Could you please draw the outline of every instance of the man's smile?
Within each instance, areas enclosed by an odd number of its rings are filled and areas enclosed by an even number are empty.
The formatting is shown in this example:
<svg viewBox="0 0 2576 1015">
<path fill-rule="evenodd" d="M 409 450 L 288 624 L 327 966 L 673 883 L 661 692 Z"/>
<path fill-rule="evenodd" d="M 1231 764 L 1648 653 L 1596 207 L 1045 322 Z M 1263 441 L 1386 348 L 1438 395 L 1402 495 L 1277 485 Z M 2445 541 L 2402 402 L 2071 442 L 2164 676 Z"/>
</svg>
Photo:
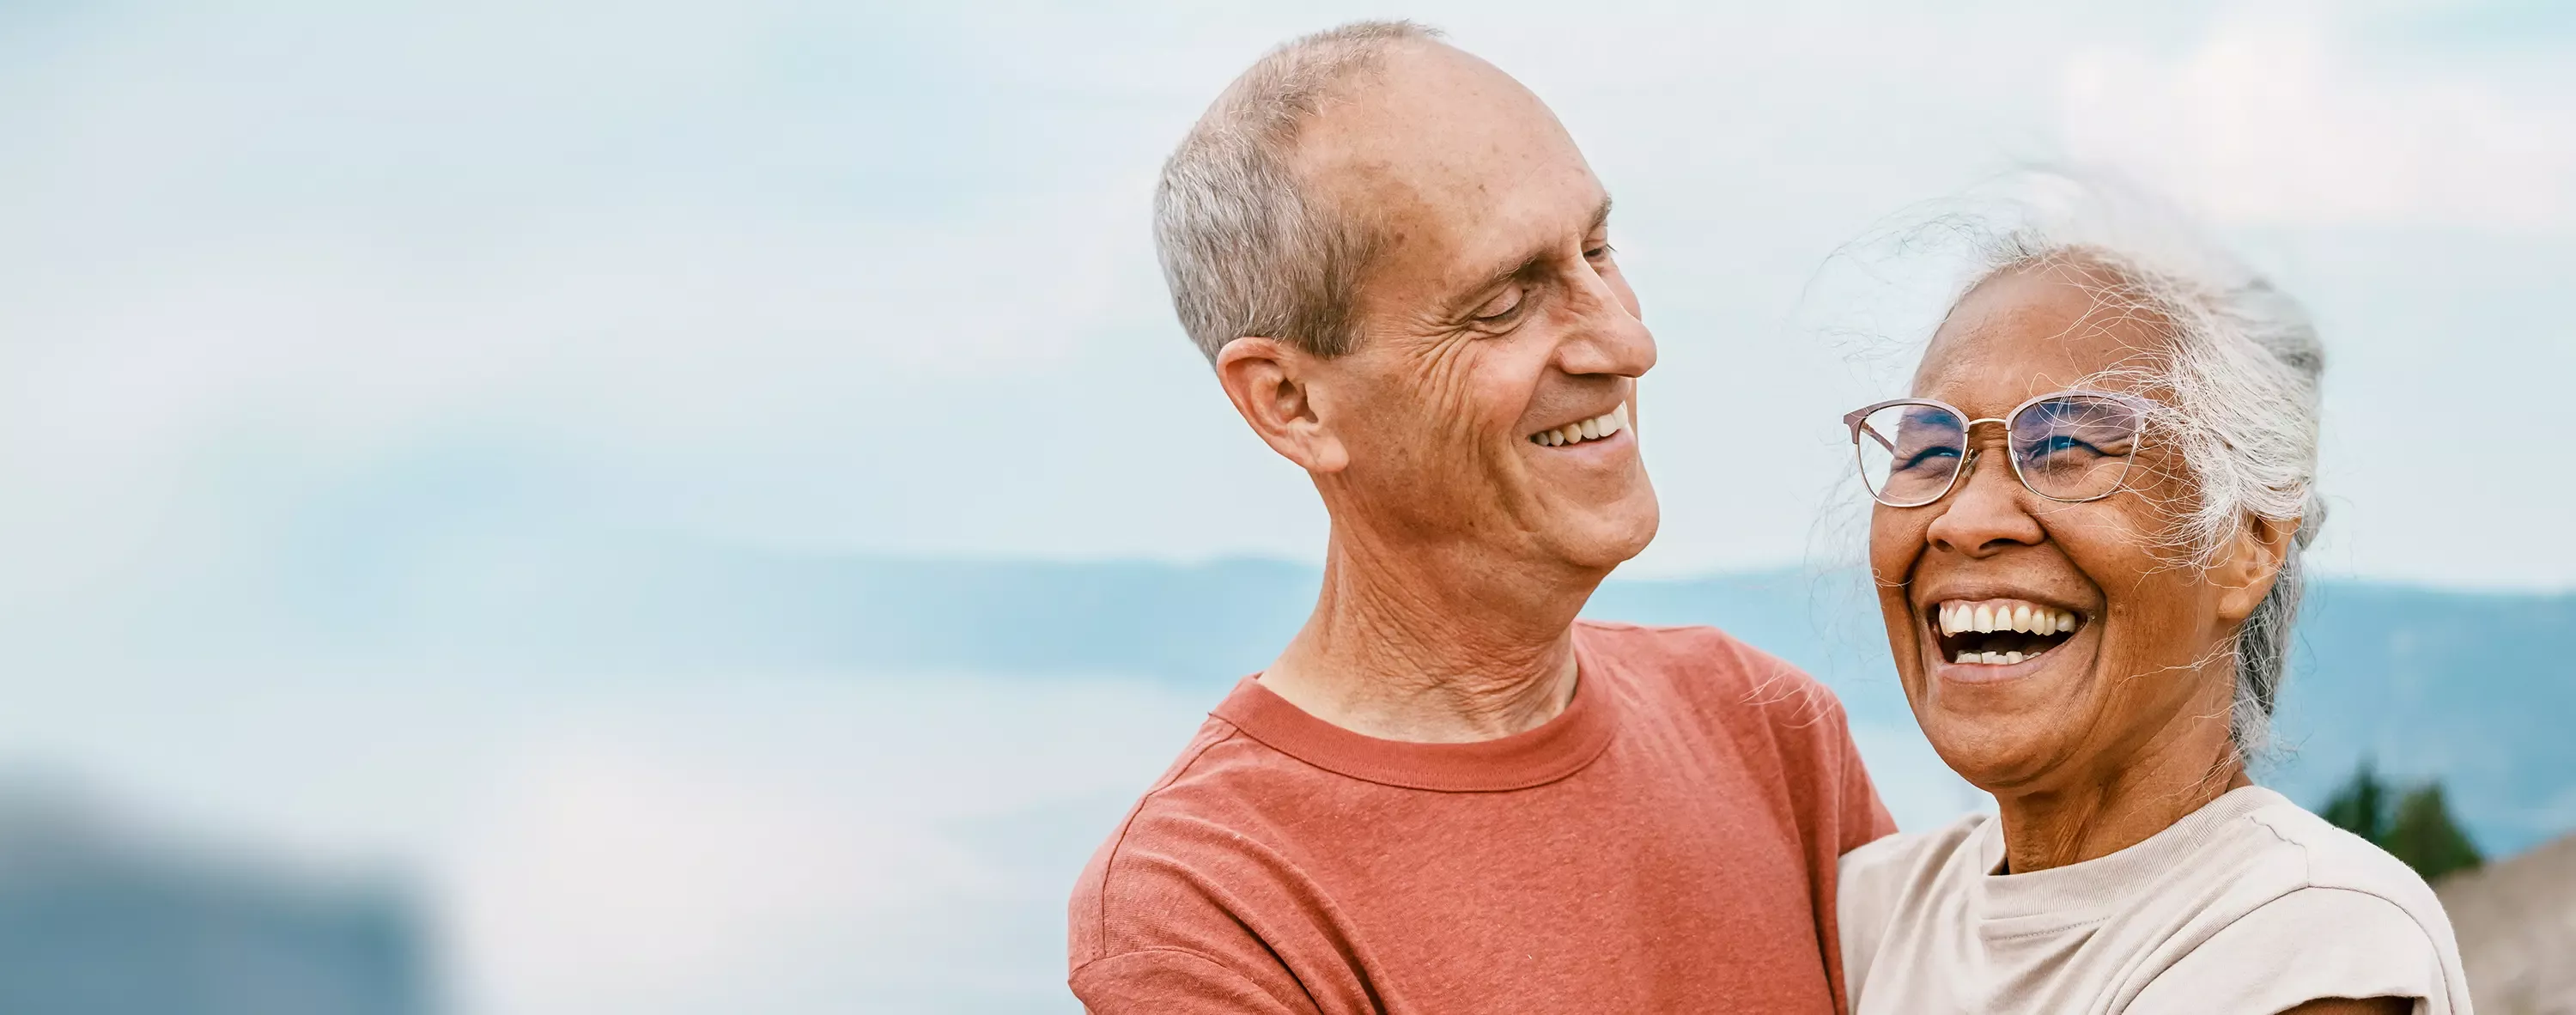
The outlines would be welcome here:
<svg viewBox="0 0 2576 1015">
<path fill-rule="evenodd" d="M 1607 413 L 1530 434 L 1527 439 L 1536 444 L 1555 447 L 1609 438 L 1625 430 L 1628 425 L 1627 409 L 1624 402 Z"/>
</svg>

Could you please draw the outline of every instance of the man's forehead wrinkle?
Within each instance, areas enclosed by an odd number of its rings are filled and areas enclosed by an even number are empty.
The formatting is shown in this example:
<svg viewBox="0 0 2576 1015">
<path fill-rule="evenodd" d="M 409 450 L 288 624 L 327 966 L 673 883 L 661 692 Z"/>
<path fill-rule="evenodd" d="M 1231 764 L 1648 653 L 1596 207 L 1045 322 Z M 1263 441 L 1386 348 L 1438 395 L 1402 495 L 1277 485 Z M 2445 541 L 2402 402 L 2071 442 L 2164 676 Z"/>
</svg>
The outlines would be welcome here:
<svg viewBox="0 0 2576 1015">
<path fill-rule="evenodd" d="M 1473 262 L 1459 265 L 1460 279 L 1496 284 L 1552 256 L 1568 242 L 1601 229 L 1607 220 L 1609 200 L 1605 193 L 1584 218 L 1569 217 L 1556 196 L 1575 186 L 1599 193 L 1599 184 L 1579 162 L 1561 163 L 1534 158 L 1512 168 L 1509 180 L 1498 180 L 1490 172 L 1477 179 L 1475 204 L 1486 212 L 1474 218 L 1472 229 L 1461 231 L 1460 242 L 1472 249 Z M 1581 180 L 1546 181 L 1543 176 L 1561 172 L 1581 175 Z"/>
<path fill-rule="evenodd" d="M 1309 198 L 1329 205 L 1338 218 L 1372 234 L 1372 265 L 1352 295 L 1362 317 L 1392 309 L 1424 331 L 1443 328 L 1482 293 L 1580 241 L 1607 213 L 1606 195 L 1554 113 L 1510 76 L 1462 51 L 1426 47 L 1383 59 L 1364 84 L 1346 83 L 1336 99 L 1317 108 L 1289 157 Z"/>
</svg>

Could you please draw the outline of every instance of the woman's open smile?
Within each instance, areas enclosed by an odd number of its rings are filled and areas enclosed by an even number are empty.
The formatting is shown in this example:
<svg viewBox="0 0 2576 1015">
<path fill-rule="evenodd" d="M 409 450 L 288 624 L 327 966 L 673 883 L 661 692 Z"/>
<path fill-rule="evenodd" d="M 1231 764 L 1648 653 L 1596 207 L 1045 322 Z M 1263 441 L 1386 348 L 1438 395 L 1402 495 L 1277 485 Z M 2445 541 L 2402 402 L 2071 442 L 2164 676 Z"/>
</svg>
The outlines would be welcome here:
<svg viewBox="0 0 2576 1015">
<path fill-rule="evenodd" d="M 1979 595 L 1940 598 L 1917 610 L 1929 667 L 1940 680 L 1975 683 L 2015 679 L 2040 672 L 2042 658 L 2074 639 L 2087 625 L 2087 614 L 2082 610 L 2027 598 Z"/>
</svg>

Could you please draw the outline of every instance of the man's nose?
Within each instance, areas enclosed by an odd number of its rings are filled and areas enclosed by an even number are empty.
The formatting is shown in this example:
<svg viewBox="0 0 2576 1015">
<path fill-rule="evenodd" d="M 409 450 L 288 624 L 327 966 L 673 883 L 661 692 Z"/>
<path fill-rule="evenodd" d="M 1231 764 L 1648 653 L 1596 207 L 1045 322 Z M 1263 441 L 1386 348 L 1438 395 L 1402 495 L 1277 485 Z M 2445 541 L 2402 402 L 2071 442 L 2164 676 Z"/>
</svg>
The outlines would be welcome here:
<svg viewBox="0 0 2576 1015">
<path fill-rule="evenodd" d="M 1639 377 L 1655 365 L 1657 353 L 1653 336 L 1612 283 L 1598 272 L 1584 271 L 1585 284 L 1577 288 L 1577 296 L 1580 316 L 1559 353 L 1560 368 L 1571 375 L 1600 374 Z"/>
</svg>

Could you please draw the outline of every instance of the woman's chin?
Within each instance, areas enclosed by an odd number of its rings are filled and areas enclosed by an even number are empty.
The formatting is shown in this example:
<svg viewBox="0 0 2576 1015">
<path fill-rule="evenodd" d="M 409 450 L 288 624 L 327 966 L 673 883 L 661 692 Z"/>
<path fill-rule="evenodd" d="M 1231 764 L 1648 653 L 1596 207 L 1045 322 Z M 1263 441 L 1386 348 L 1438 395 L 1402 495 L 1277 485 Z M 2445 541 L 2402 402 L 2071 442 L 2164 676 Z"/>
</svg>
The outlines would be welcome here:
<svg viewBox="0 0 2576 1015">
<path fill-rule="evenodd" d="M 1925 731 L 1938 757 L 1962 779 L 1985 792 L 1999 796 L 2021 791 L 2037 784 L 2054 781 L 2052 774 L 2060 771 L 2070 745 L 2018 725 L 2007 726 L 1969 722 L 1953 722 Z"/>
<path fill-rule="evenodd" d="M 2085 645 L 2069 644 L 2017 662 L 1929 662 L 1925 706 L 1917 711 L 1928 739 L 1960 775 L 1980 786 L 2016 784 L 2032 775 L 2031 768 L 2046 766 L 2038 760 L 2054 754 L 2056 734 L 2083 726 L 2091 657 Z"/>
</svg>

